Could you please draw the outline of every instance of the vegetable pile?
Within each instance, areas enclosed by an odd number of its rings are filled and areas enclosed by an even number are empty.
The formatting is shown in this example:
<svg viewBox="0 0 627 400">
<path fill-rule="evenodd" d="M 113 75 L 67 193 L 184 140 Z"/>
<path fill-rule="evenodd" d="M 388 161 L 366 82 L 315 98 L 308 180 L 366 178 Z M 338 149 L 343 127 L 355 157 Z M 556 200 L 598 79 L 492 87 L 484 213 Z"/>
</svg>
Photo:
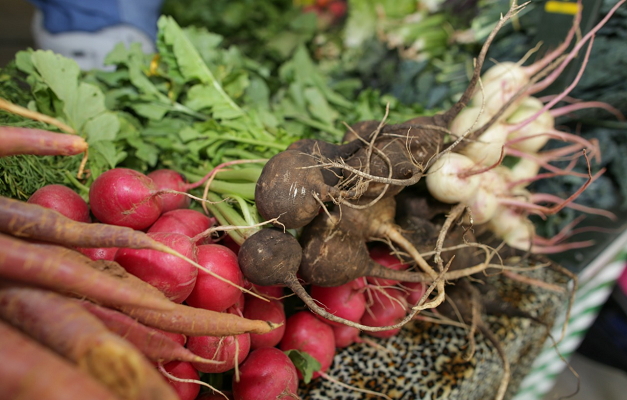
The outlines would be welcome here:
<svg viewBox="0 0 627 400">
<path fill-rule="evenodd" d="M 492 30 L 475 61 L 469 85 L 450 109 L 431 115 L 418 115 L 419 108 L 387 103 L 385 109 L 366 92 L 355 105 L 329 88 L 302 47 L 280 69 L 281 83 L 261 64 L 240 54 L 236 48 L 218 49 L 219 37 L 197 28 L 183 30 L 168 16 L 159 20 L 159 54 L 149 58 L 136 47 L 117 47 L 107 58 L 116 71 L 81 74 L 73 62 L 46 51 L 19 52 L 14 66 L 32 90 L 26 97 L 4 82 L 0 132 L 3 175 L 0 200 L 0 327 L 6 338 L 0 351 L 21 367 L 3 372 L 0 386 L 14 397 L 40 394 L 66 399 L 70 385 L 77 396 L 113 399 L 195 399 L 218 395 L 240 399 L 297 398 L 298 380 L 334 379 L 326 374 L 336 349 L 362 341 L 378 347 L 373 338 L 391 337 L 425 309 L 469 325 L 469 343 L 478 331 L 490 341 L 503 361 L 503 376 L 494 398 L 503 399 L 509 380 L 509 361 L 482 318 L 485 292 L 475 281 L 489 268 L 531 285 L 543 285 L 507 268 L 504 257 L 557 252 L 589 245 L 589 241 L 564 243 L 572 226 L 550 239 L 536 235 L 529 215 L 544 217 L 567 207 L 613 219 L 614 214 L 572 202 L 604 172 L 592 173 L 592 162 L 602 154 L 597 142 L 557 129 L 556 117 L 594 106 L 623 119 L 621 113 L 605 103 L 589 102 L 554 108 L 575 87 L 588 60 L 595 34 L 626 0 L 620 0 L 594 28 L 578 39 L 579 13 L 562 44 L 532 64 L 499 63 L 481 74 L 491 44 L 500 28 L 523 8 L 513 4 Z M 526 189 L 530 182 L 566 175 L 580 180 L 580 187 L 564 199 Z M 578 75 L 567 89 L 550 97 L 532 97 L 553 83 L 576 56 L 584 60 Z M 33 191 L 34 156 L 59 164 L 61 173 L 45 175 Z M 557 149 L 541 150 L 552 138 L 566 143 Z M 337 109 L 353 118 L 343 130 Z M 587 174 L 573 170 L 578 160 L 586 161 Z M 283 301 L 286 287 L 299 298 Z M 504 313 L 534 319 L 525 313 L 504 309 Z M 48 377 L 28 386 L 34 373 Z"/>
</svg>

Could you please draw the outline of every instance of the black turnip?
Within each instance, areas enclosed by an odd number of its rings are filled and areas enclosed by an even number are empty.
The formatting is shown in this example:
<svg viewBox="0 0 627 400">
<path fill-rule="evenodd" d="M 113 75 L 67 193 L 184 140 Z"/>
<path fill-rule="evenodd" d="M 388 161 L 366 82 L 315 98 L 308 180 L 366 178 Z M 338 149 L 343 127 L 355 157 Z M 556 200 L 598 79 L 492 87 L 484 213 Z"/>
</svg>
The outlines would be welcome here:
<svg viewBox="0 0 627 400">
<path fill-rule="evenodd" d="M 296 276 L 302 257 L 303 250 L 298 242 L 291 234 L 283 232 L 277 229 L 262 229 L 247 239 L 242 246 L 239 253 L 239 264 L 242 271 L 247 280 L 254 284 L 263 286 L 284 285 L 291 289 L 313 312 L 329 320 L 368 331 L 380 331 L 397 328 L 408 322 L 414 315 L 410 315 L 401 322 L 392 326 L 380 327 L 371 327 L 356 323 L 333 315 L 316 303 L 306 291 Z M 324 271 L 328 278 L 321 278 L 322 281 L 331 280 L 330 276 L 334 271 Z M 369 259 L 367 249 L 365 249 L 366 258 Z M 355 279 L 348 279 L 345 284 Z"/>
</svg>

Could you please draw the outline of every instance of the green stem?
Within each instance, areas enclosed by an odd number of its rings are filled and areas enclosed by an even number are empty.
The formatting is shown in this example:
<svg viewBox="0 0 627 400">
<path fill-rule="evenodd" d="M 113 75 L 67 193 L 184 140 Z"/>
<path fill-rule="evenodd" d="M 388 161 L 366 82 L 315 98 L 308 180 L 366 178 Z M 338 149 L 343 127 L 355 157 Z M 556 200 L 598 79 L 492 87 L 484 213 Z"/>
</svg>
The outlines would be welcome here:
<svg viewBox="0 0 627 400">
<path fill-rule="evenodd" d="M 284 150 L 286 146 L 283 144 L 275 143 L 266 141 L 262 141 L 248 138 L 242 138 L 233 136 L 225 135 L 219 135 L 221 136 L 214 138 L 220 141 L 229 141 L 233 142 L 242 143 L 271 148 L 275 148 L 280 150 Z M 207 136 L 207 138 L 214 139 L 210 136 Z"/>
<path fill-rule="evenodd" d="M 223 153 L 226 156 L 236 157 L 238 159 L 258 159 L 266 157 L 265 154 L 256 154 L 243 149 L 229 148 L 231 149 L 225 149 Z M 283 151 L 286 147 L 288 146 L 284 146 Z"/>
<path fill-rule="evenodd" d="M 230 181 L 244 181 L 256 183 L 260 176 L 263 168 L 251 167 L 249 168 L 243 168 L 239 169 L 227 170 L 228 169 L 218 171 L 214 177 L 221 180 Z"/>
<path fill-rule="evenodd" d="M 250 207 L 247 203 L 242 197 L 234 195 L 229 196 L 233 199 L 238 203 L 243 216 L 246 221 L 248 225 L 256 225 L 258 222 L 255 218 L 251 212 Z"/>
<path fill-rule="evenodd" d="M 233 194 L 250 200 L 254 200 L 255 196 L 255 183 L 236 183 L 228 182 L 217 180 L 213 180 L 210 186 L 210 190 L 217 193 L 229 195 Z"/>
<path fill-rule="evenodd" d="M 177 102 L 176 102 L 172 104 L 172 107 L 173 111 L 177 111 L 191 116 L 201 120 L 204 121 L 208 120 L 209 118 L 205 115 L 201 113 L 195 111 Z"/>
<path fill-rule="evenodd" d="M 66 170 L 67 171 L 64 171 L 66 176 L 74 186 L 76 186 L 80 191 L 85 193 L 89 193 L 89 188 L 76 179 L 73 174 Z"/>
<path fill-rule="evenodd" d="M 316 121 L 310 118 L 298 115 L 294 115 L 293 118 L 311 127 L 322 130 L 335 135 L 340 136 L 344 134 L 344 132 L 337 129 L 321 122 Z M 284 150 L 284 147 L 280 150 Z"/>
<path fill-rule="evenodd" d="M 233 225 L 236 226 L 244 226 L 248 224 L 235 209 L 223 199 L 215 193 L 209 192 L 207 198 L 213 203 L 207 203 L 207 206 L 211 213 L 218 221 L 223 226 Z M 246 237 L 243 232 L 239 230 L 229 230 L 225 232 L 237 243 L 241 245 L 245 241 Z"/>
</svg>

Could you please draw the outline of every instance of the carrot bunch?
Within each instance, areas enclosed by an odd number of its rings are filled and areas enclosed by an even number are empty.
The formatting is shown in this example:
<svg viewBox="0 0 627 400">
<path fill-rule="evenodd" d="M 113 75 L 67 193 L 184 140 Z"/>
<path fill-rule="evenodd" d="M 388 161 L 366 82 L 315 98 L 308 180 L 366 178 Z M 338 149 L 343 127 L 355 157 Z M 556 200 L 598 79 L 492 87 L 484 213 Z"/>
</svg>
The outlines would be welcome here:
<svg viewBox="0 0 627 400">
<path fill-rule="evenodd" d="M 59 212 L 41 196 L 29 203 L 0 196 L 0 333 L 3 339 L 0 344 L 0 354 L 6 362 L 0 369 L 0 391 L 8 398 L 26 398 L 45 397 L 49 399 L 83 398 L 100 399 L 179 399 L 178 395 L 155 366 L 172 361 L 203 363 L 217 363 L 198 356 L 184 347 L 177 338 L 184 336 L 225 336 L 252 333 L 262 334 L 273 330 L 277 325 L 270 322 L 247 319 L 237 315 L 190 307 L 174 301 L 161 290 L 129 273 L 109 256 L 115 248 L 155 250 L 185 261 L 196 267 L 195 261 L 140 231 L 127 227 L 90 222 L 88 205 L 75 193 L 76 199 Z M 75 155 L 86 151 L 88 145 L 78 136 L 20 128 L 0 127 L 0 134 L 3 144 L 0 156 L 23 154 L 46 155 Z M 50 188 L 53 197 L 66 189 Z M 96 253 L 84 249 L 100 249 Z"/>
</svg>

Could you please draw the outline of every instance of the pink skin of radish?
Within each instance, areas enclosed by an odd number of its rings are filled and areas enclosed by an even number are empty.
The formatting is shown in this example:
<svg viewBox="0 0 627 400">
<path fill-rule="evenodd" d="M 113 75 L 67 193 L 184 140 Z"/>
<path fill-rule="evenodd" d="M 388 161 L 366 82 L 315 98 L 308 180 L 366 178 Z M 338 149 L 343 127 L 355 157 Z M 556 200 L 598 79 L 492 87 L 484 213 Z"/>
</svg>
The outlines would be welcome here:
<svg viewBox="0 0 627 400">
<path fill-rule="evenodd" d="M 407 302 L 410 306 L 417 305 L 426 291 L 426 288 L 424 284 L 419 282 L 413 283 L 404 282 L 401 286 L 407 290 L 406 297 Z"/>
<path fill-rule="evenodd" d="M 152 180 L 142 173 L 127 168 L 115 168 L 103 173 L 95 180 L 90 188 L 89 197 L 92 212 L 97 219 L 106 224 L 129 227 L 136 230 L 143 230 L 153 224 L 158 218 L 162 211 L 162 202 L 160 196 L 155 195 L 158 189 Z"/>
<path fill-rule="evenodd" d="M 198 371 L 206 373 L 222 373 L 234 368 L 236 360 L 236 339 L 232 336 L 219 337 L 207 336 L 188 337 L 187 348 L 195 354 L 201 357 L 217 361 L 225 362 L 221 364 L 195 363 L 191 363 Z M 248 355 L 250 350 L 250 334 L 236 335 L 237 341 L 237 365 L 241 364 Z"/>
<path fill-rule="evenodd" d="M 376 245 L 369 249 L 370 258 L 374 261 L 388 268 L 396 270 L 405 270 L 409 268 L 409 264 L 402 263 L 397 257 L 390 253 L 390 249 L 384 245 Z M 371 284 L 386 287 L 395 285 L 400 282 L 396 280 L 386 279 L 367 277 L 367 282 Z"/>
<path fill-rule="evenodd" d="M 43 186 L 33 193 L 26 203 L 39 205 L 54 210 L 71 219 L 78 222 L 90 223 L 91 219 L 88 205 L 78 194 L 66 186 L 55 184 Z"/>
<path fill-rule="evenodd" d="M 225 400 L 225 397 L 219 394 L 213 393 L 205 393 L 201 395 L 195 400 Z M 233 394 L 229 391 L 222 391 L 222 392 L 229 400 L 233 400 Z"/>
<path fill-rule="evenodd" d="M 371 326 L 382 326 L 393 325 L 404 319 L 407 314 L 407 303 L 401 291 L 393 289 L 384 289 L 382 293 L 375 293 L 373 297 L 374 301 L 363 316 L 360 322 L 361 324 Z M 394 336 L 402 329 L 400 328 L 376 332 L 368 332 L 369 335 L 381 338 L 386 338 Z"/>
<path fill-rule="evenodd" d="M 154 250 L 121 248 L 117 251 L 114 261 L 118 262 L 125 270 L 160 290 L 173 302 L 182 303 L 189 295 L 194 287 L 198 274 L 198 269 L 184 260 L 169 254 Z M 173 249 L 192 260 L 197 261 L 197 247 L 192 243 L 190 238 L 184 235 L 176 233 L 165 233 L 160 232 L 147 234 L 153 239 Z"/>
<path fill-rule="evenodd" d="M 222 239 L 220 243 L 228 248 L 232 251 L 237 255 L 239 254 L 240 245 L 232 239 L 229 235 L 225 235 Z"/>
<path fill-rule="evenodd" d="M 101 260 L 113 261 L 116 253 L 117 253 L 118 248 L 114 247 L 109 248 L 76 248 L 76 250 L 80 252 L 94 261 Z"/>
<path fill-rule="evenodd" d="M 186 336 L 182 334 L 169 332 L 165 331 L 155 328 L 151 328 L 170 338 L 171 339 L 182 346 L 185 346 L 187 340 Z"/>
<path fill-rule="evenodd" d="M 312 298 L 330 313 L 334 315 L 354 322 L 358 322 L 364 314 L 366 307 L 366 299 L 363 291 L 356 289 L 354 282 L 348 282 L 350 283 L 335 287 L 323 287 L 312 285 L 310 293 Z M 344 325 L 337 322 L 328 320 L 316 314 L 317 318 L 332 326 Z"/>
<path fill-rule="evenodd" d="M 235 304 L 241 296 L 241 292 L 238 288 L 221 281 L 215 278 L 204 271 L 199 270 L 195 286 L 187 298 L 186 303 L 193 307 L 206 309 L 220 312 L 224 311 Z M 212 244 L 198 246 L 197 258 L 200 265 L 241 287 L 244 283 L 244 279 L 238 264 L 237 256 L 230 250 L 224 246 Z"/>
<path fill-rule="evenodd" d="M 163 232 L 180 233 L 192 238 L 208 229 L 216 223 L 215 218 L 210 218 L 198 211 L 189 209 L 175 209 L 175 210 L 164 212 L 147 231 L 148 233 L 157 232 Z M 195 244 L 199 245 L 207 243 L 211 243 L 211 238 L 208 237 L 199 239 Z"/>
<path fill-rule="evenodd" d="M 240 371 L 239 382 L 234 378 L 232 383 L 233 391 L 234 400 L 277 400 L 298 399 L 297 391 L 298 387 L 298 378 L 297 371 L 292 362 L 286 354 L 276 348 L 270 347 L 255 350 L 251 352 L 248 358 L 244 361 L 240 367 Z"/>
<path fill-rule="evenodd" d="M 163 368 L 171 375 L 177 378 L 195 380 L 199 380 L 199 374 L 189 362 L 173 361 L 163 365 Z M 172 380 L 164 375 L 164 378 L 173 388 L 177 394 L 180 400 L 195 400 L 200 391 L 200 385 L 196 383 L 186 382 L 180 382 Z"/>
<path fill-rule="evenodd" d="M 332 326 L 335 340 L 335 344 L 337 348 L 344 348 L 349 346 L 355 343 L 361 342 L 359 329 L 345 325 L 339 325 L 337 326 Z"/>
<path fill-rule="evenodd" d="M 335 339 L 332 327 L 319 319 L 312 313 L 308 311 L 300 311 L 287 319 L 284 336 L 279 345 L 279 348 L 284 351 L 294 349 L 305 352 L 317 360 L 321 365 L 320 371 L 313 372 L 313 378 L 317 378 L 329 368 L 332 363 L 335 352 Z M 302 375 L 298 372 L 299 379 L 302 379 Z"/>
<path fill-rule="evenodd" d="M 161 169 L 152 172 L 147 175 L 155 184 L 158 190 L 172 190 L 185 193 L 187 185 L 183 176 L 175 171 L 167 169 Z M 185 195 L 169 193 L 160 195 L 162 202 L 162 212 L 165 213 L 172 210 L 189 208 L 191 199 Z"/>
<path fill-rule="evenodd" d="M 257 293 L 267 298 L 276 299 L 281 299 L 284 295 L 284 286 L 266 286 L 251 284 L 249 283 L 250 287 L 246 287 Z"/>
<path fill-rule="evenodd" d="M 243 316 L 244 308 L 245 310 L 246 301 L 246 297 L 243 292 L 242 292 L 240 296 L 236 302 L 232 306 L 227 309 L 227 312 L 229 312 L 236 315 Z"/>
<path fill-rule="evenodd" d="M 250 319 L 257 319 L 274 322 L 283 325 L 270 332 L 263 334 L 250 334 L 251 348 L 253 350 L 266 347 L 273 347 L 279 344 L 285 332 L 285 327 L 286 317 L 282 303 L 276 300 L 271 300 L 267 302 L 252 296 L 246 296 L 246 307 L 244 308 L 243 317 Z"/>
</svg>

